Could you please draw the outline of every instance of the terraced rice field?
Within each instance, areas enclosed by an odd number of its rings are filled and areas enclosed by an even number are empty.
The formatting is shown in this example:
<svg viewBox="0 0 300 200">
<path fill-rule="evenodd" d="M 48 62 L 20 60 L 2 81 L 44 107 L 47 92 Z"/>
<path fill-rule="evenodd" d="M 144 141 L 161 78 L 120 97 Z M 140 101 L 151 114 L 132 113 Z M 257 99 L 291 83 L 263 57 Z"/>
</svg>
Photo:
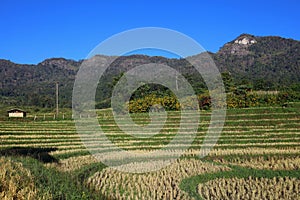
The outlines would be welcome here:
<svg viewBox="0 0 300 200">
<path fill-rule="evenodd" d="M 182 137 L 182 144 L 187 145 L 188 149 L 176 162 L 156 172 L 137 174 L 121 172 L 108 167 L 96 172 L 85 178 L 82 182 L 92 192 L 96 192 L 105 196 L 110 199 L 227 199 L 233 198 L 238 199 L 299 199 L 300 161 L 300 108 L 284 108 L 276 107 L 274 108 L 253 108 L 228 110 L 224 127 L 221 135 L 217 143 L 207 157 L 200 160 L 198 156 L 209 126 L 211 113 L 207 111 L 200 111 L 200 123 L 194 140 L 191 145 L 184 143 L 186 138 Z M 88 151 L 78 135 L 73 120 L 67 120 L 57 121 L 53 120 L 45 121 L 41 120 L 33 121 L 8 120 L 0 122 L 0 141 L 1 149 L 16 147 L 30 147 L 57 148 L 49 154 L 58 159 L 60 163 L 44 164 L 45 167 L 53 169 L 63 173 L 71 173 L 97 163 L 97 161 Z M 169 112 L 166 122 L 158 134 L 151 137 L 134 137 L 121 131 L 115 122 L 110 111 L 98 111 L 99 123 L 106 136 L 116 145 L 125 150 L 137 152 L 142 155 L 164 147 L 175 137 L 180 124 L 180 112 Z M 143 127 L 150 121 L 148 114 L 133 114 L 132 119 Z M 253 182 L 262 182 L 265 184 L 255 187 L 261 193 L 253 193 L 253 189 L 249 189 Z M 175 145 L 166 151 L 166 156 L 171 157 L 175 155 L 177 146 Z M 270 189 L 274 183 L 279 191 L 271 197 L 272 193 L 262 191 Z M 280 176 L 291 182 L 291 186 L 284 185 Z M 240 194 L 232 192 L 237 186 L 243 188 Z M 187 121 L 185 132 L 189 138 L 189 125 Z M 154 124 L 153 131 L 160 127 Z M 155 116 L 160 121 L 160 114 Z M 218 180 L 220 179 L 223 184 L 218 184 Z M 231 181 L 232 185 L 224 184 Z M 217 184 L 216 189 L 211 189 Z"/>
</svg>

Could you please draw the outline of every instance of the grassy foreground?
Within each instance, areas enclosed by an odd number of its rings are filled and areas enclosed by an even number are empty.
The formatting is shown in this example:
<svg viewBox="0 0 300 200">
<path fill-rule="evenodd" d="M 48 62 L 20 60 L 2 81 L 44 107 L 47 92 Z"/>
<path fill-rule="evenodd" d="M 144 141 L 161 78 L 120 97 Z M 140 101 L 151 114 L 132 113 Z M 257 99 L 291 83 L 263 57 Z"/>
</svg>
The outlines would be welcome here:
<svg viewBox="0 0 300 200">
<path fill-rule="evenodd" d="M 40 118 L 23 120 L 10 120 L 4 119 L 0 124 L 0 172 L 0 199 L 123 199 L 224 199 L 228 198 L 243 199 L 251 199 L 255 197 L 263 199 L 293 199 L 294 195 L 299 197 L 300 139 L 300 107 L 297 103 L 285 108 L 279 107 L 252 108 L 228 110 L 225 125 L 221 136 L 213 149 L 208 156 L 201 160 L 197 156 L 206 135 L 211 113 L 207 111 L 201 113 L 199 127 L 194 141 L 184 155 L 176 162 L 159 171 L 141 174 L 132 174 L 117 171 L 97 162 L 85 147 L 76 131 L 74 123 L 70 118 L 57 120 Z M 180 112 L 169 112 L 166 122 L 158 134 L 151 137 L 136 138 L 130 135 L 123 133 L 114 121 L 110 110 L 98 112 L 98 119 L 104 132 L 111 141 L 126 150 L 135 151 L 146 153 L 159 149 L 170 142 L 176 135 L 180 122 Z M 138 124 L 143 126 L 149 122 L 149 116 L 145 114 L 133 114 L 132 118 Z M 277 188 L 273 197 L 266 192 L 270 186 Z M 258 183 L 256 188 L 250 188 L 250 184 Z M 284 181 L 291 185 L 283 185 Z M 276 196 L 277 193 L 284 196 Z M 229 186 L 230 181 L 233 185 Z"/>
</svg>

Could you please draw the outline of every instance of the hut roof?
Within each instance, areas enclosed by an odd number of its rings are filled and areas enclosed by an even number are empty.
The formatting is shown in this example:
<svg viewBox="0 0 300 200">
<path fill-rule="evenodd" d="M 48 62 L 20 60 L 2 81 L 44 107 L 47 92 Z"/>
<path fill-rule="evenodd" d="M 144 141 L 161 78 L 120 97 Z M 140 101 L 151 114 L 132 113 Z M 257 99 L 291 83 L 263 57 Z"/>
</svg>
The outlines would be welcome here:
<svg viewBox="0 0 300 200">
<path fill-rule="evenodd" d="M 14 109 L 7 110 L 8 113 L 15 112 L 15 111 L 22 112 L 26 113 L 26 111 L 16 108 L 12 108 Z"/>
</svg>

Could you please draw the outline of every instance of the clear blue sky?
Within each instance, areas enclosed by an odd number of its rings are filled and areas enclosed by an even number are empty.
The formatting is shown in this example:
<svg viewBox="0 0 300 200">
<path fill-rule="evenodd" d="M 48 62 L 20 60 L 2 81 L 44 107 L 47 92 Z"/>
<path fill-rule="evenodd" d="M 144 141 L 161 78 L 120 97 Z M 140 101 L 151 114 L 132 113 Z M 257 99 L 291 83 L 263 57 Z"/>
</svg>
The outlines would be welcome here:
<svg viewBox="0 0 300 200">
<path fill-rule="evenodd" d="M 300 40 L 300 0 L 290 0 L 280 1 L 276 0 L 270 1 L 257 0 L 251 1 L 233 1 L 227 0 L 211 1 L 190 0 L 183 1 L 169 0 L 153 0 L 149 1 L 137 0 L 128 0 L 124 1 L 118 0 L 94 0 L 90 1 L 78 0 L 67 1 L 49 0 L 0 0 L 0 58 L 7 59 L 19 63 L 36 64 L 47 58 L 58 57 L 63 57 L 77 60 L 85 58 L 90 51 L 103 40 L 115 34 L 129 29 L 141 27 L 160 27 L 169 28 L 183 33 L 193 38 L 209 51 L 216 52 L 225 43 L 232 40 L 242 33 L 248 33 L 260 36 L 275 35 Z"/>
</svg>

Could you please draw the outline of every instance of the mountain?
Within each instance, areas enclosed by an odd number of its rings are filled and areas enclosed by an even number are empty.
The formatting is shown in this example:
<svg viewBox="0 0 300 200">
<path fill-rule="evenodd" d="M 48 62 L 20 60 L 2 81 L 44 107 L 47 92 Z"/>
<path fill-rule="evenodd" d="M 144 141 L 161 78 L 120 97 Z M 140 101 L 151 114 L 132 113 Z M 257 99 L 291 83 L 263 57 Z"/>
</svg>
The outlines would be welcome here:
<svg viewBox="0 0 300 200">
<path fill-rule="evenodd" d="M 259 90 L 269 90 L 290 88 L 299 90 L 300 86 L 300 42 L 296 40 L 272 36 L 260 37 L 247 34 L 242 34 L 235 39 L 227 43 L 216 53 L 209 53 L 222 73 L 231 76 L 235 85 L 244 84 L 248 84 L 253 85 L 253 88 Z M 59 81 L 60 102 L 60 106 L 65 107 L 71 107 L 71 101 L 72 89 L 76 74 L 83 61 L 76 61 L 63 58 L 50 58 L 36 65 L 17 64 L 7 60 L 0 59 L 0 103 L 3 105 L 34 105 L 44 107 L 53 108 L 55 100 L 55 83 Z M 117 81 L 121 74 L 141 64 L 154 63 L 160 63 L 168 65 L 174 68 L 186 77 L 194 88 L 196 92 L 201 93 L 205 89 L 205 85 L 201 77 L 193 67 L 184 59 L 170 59 L 158 56 L 133 55 L 131 56 L 122 56 L 116 59 L 100 79 L 96 95 L 96 99 L 99 103 L 99 107 L 105 107 L 109 106 L 109 98 L 112 92 L 113 84 Z M 152 89 L 159 89 L 158 85 L 151 85 Z M 101 56 L 105 59 L 114 59 L 113 57 L 105 56 Z"/>
<path fill-rule="evenodd" d="M 272 36 L 264 37 L 258 37 L 247 34 L 243 34 L 232 41 L 224 45 L 213 57 L 217 65 L 222 72 L 227 71 L 239 82 L 245 80 L 253 84 L 256 89 L 275 89 L 288 87 L 292 84 L 300 82 L 300 41 Z"/>
<path fill-rule="evenodd" d="M 76 74 L 81 62 L 77 62 L 72 60 L 68 60 L 63 58 L 56 58 L 52 59 L 48 59 L 36 65 L 16 64 L 7 60 L 0 60 L 0 96 L 1 104 L 10 105 L 35 105 L 43 107 L 53 107 L 54 105 L 53 97 L 55 94 L 55 83 L 59 82 L 61 94 L 61 105 L 70 106 L 70 98 L 72 93 L 72 89 L 75 77 Z"/>
</svg>

